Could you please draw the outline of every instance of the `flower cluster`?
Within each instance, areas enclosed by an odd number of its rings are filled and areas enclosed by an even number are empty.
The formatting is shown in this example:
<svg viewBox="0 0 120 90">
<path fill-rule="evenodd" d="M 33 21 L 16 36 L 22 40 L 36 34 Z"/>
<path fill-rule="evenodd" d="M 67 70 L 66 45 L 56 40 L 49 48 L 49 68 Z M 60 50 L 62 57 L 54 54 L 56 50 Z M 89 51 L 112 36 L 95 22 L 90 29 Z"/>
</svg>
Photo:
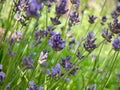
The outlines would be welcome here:
<svg viewBox="0 0 120 90">
<path fill-rule="evenodd" d="M 73 5 L 74 5 L 76 10 L 78 9 L 80 4 L 80 0 L 70 0 Z"/>
<path fill-rule="evenodd" d="M 33 69 L 34 68 L 33 64 L 34 62 L 31 57 L 32 56 L 27 56 L 29 57 L 23 57 L 23 59 L 21 65 L 23 68 L 24 69 Z"/>
<path fill-rule="evenodd" d="M 79 23 L 80 22 L 79 15 L 78 13 L 74 11 L 75 12 L 71 12 L 69 20 L 69 27 L 71 27 L 71 26 Z"/>
<path fill-rule="evenodd" d="M 60 5 L 58 6 L 56 6 L 56 13 L 57 17 L 59 17 L 64 14 L 69 10 L 65 8 L 66 6 L 66 0 L 61 0 L 60 3 Z"/>
<path fill-rule="evenodd" d="M 2 70 L 3 67 L 1 63 L 0 66 L 0 81 L 1 83 L 4 79 L 5 78 L 5 74 Z"/>
<path fill-rule="evenodd" d="M 106 39 L 104 40 L 108 40 L 106 41 L 111 42 L 112 37 L 112 33 L 105 29 L 103 29 L 102 33 L 102 37 Z"/>
<path fill-rule="evenodd" d="M 96 17 L 93 15 L 90 16 L 89 14 L 89 20 L 88 20 L 90 24 L 93 24 L 95 21 L 97 17 Z"/>
<path fill-rule="evenodd" d="M 52 33 L 51 39 L 50 39 L 48 44 L 54 49 L 52 50 L 58 51 L 62 50 L 65 46 L 65 42 L 66 44 L 65 40 L 62 40 L 60 33 Z"/>
<path fill-rule="evenodd" d="M 29 88 L 26 88 L 26 90 L 44 90 L 44 88 L 43 87 L 39 87 L 33 82 L 35 81 L 30 81 L 29 84 Z"/>
<path fill-rule="evenodd" d="M 66 71 L 70 71 L 69 75 L 75 75 L 77 70 L 79 69 L 75 67 L 73 68 L 74 64 L 70 61 L 71 58 L 70 56 L 66 56 L 65 58 L 62 58 L 62 61 L 61 64 L 63 68 L 65 68 Z M 72 70 L 71 69 L 72 69 Z M 70 70 L 71 70 L 71 71 Z"/>
<path fill-rule="evenodd" d="M 112 43 L 113 47 L 116 51 L 119 51 L 120 49 L 120 39 L 119 38 L 115 38 Z"/>
<path fill-rule="evenodd" d="M 21 24 L 25 26 L 26 26 L 27 23 L 26 22 L 27 17 L 23 14 L 27 9 L 29 4 L 29 0 L 20 0 L 16 1 L 14 0 L 14 4 L 15 8 L 13 10 L 15 13 L 14 17 L 18 22 L 19 20 Z"/>
<path fill-rule="evenodd" d="M 61 24 L 60 20 L 56 17 L 54 18 L 50 18 L 53 25 L 57 25 Z"/>
<path fill-rule="evenodd" d="M 96 48 L 97 48 L 97 45 L 95 44 L 96 38 L 94 38 L 94 32 L 93 31 L 89 31 L 87 37 L 87 38 L 84 44 L 84 47 L 86 51 L 91 52 Z"/>
<path fill-rule="evenodd" d="M 62 58 L 62 62 L 55 65 L 55 67 L 52 67 L 52 69 L 51 73 L 49 69 L 46 70 L 46 72 L 49 76 L 56 77 L 58 76 L 59 77 L 63 76 L 66 72 L 69 72 L 68 75 L 75 75 L 77 70 L 78 70 L 78 67 L 77 69 L 71 61 L 70 62 L 71 57 L 69 56 L 64 57 L 66 58 Z M 63 67 L 64 70 L 62 70 Z"/>
<path fill-rule="evenodd" d="M 32 16 L 38 18 L 39 16 L 38 11 L 42 9 L 43 5 L 42 6 L 42 1 L 40 0 L 32 0 L 29 4 L 26 12 L 27 16 Z"/>
<path fill-rule="evenodd" d="M 120 23 L 119 22 L 115 22 L 112 24 L 113 23 L 109 23 L 109 27 L 111 32 L 115 34 L 120 34 Z"/>
<path fill-rule="evenodd" d="M 104 25 L 104 24 L 107 20 L 107 17 L 106 16 L 102 16 L 102 17 L 101 21 L 102 20 L 101 24 Z"/>
</svg>

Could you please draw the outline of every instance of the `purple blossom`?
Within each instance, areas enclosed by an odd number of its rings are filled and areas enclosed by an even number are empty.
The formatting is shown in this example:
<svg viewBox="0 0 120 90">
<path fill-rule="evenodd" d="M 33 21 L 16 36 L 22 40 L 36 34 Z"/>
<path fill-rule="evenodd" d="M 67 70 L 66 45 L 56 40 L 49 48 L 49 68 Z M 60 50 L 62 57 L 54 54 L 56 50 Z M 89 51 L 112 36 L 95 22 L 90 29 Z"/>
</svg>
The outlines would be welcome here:
<svg viewBox="0 0 120 90">
<path fill-rule="evenodd" d="M 73 40 L 69 41 L 69 48 L 71 49 L 73 44 L 75 44 L 75 39 L 71 39 Z"/>
<path fill-rule="evenodd" d="M 52 71 L 51 76 L 55 76 L 60 74 L 60 64 L 58 64 L 54 67 L 52 67 Z"/>
<path fill-rule="evenodd" d="M 47 36 L 48 35 L 48 31 L 46 30 L 37 30 L 35 33 L 35 40 L 38 40 Z"/>
<path fill-rule="evenodd" d="M 21 64 L 24 70 L 25 69 L 33 69 L 34 68 L 33 63 L 34 63 L 31 57 L 23 57 L 23 60 Z"/>
<path fill-rule="evenodd" d="M 58 64 L 57 63 L 55 67 L 52 67 L 52 69 L 51 73 L 49 69 L 47 69 L 46 72 L 49 76 L 55 77 L 58 76 L 61 76 L 61 67 L 59 63 Z"/>
<path fill-rule="evenodd" d="M 94 37 L 94 32 L 93 31 L 89 31 L 87 37 L 87 39 L 84 44 L 84 47 L 86 51 L 91 52 L 96 48 L 97 48 L 97 45 L 95 43 L 96 39 Z"/>
<path fill-rule="evenodd" d="M 108 24 L 109 26 L 110 31 L 115 34 L 119 34 L 120 32 L 120 22 L 116 21 L 117 22 L 110 23 Z"/>
<path fill-rule="evenodd" d="M 103 29 L 102 32 L 102 37 L 106 39 L 104 40 L 108 40 L 106 41 L 111 42 L 112 37 L 112 33 L 105 29 Z"/>
<path fill-rule="evenodd" d="M 47 31 L 50 32 L 55 30 L 55 27 L 51 26 L 47 26 Z"/>
<path fill-rule="evenodd" d="M 120 12 L 120 6 L 116 6 L 116 10 L 119 14 Z"/>
<path fill-rule="evenodd" d="M 54 33 L 53 32 L 52 37 L 49 41 L 48 43 L 51 47 L 52 45 L 53 50 L 58 51 L 62 50 L 65 46 L 66 41 L 65 43 L 65 41 L 61 39 L 61 35 L 58 33 Z"/>
<path fill-rule="evenodd" d="M 118 14 L 116 11 L 113 11 L 111 14 L 112 18 L 116 19 L 119 15 Z"/>
<path fill-rule="evenodd" d="M 89 20 L 88 20 L 90 24 L 93 24 L 95 21 L 97 17 L 96 17 L 93 15 L 90 16 L 89 14 Z"/>
<path fill-rule="evenodd" d="M 120 49 L 120 39 L 119 38 L 115 38 L 112 43 L 112 45 L 115 51 L 119 51 Z"/>
<path fill-rule="evenodd" d="M 35 81 L 30 81 L 29 84 L 29 88 L 26 88 L 26 90 L 44 90 L 44 88 L 43 87 L 39 87 L 33 82 Z"/>
<path fill-rule="evenodd" d="M 65 81 L 70 82 L 70 79 L 68 78 L 64 78 Z"/>
<path fill-rule="evenodd" d="M 80 4 L 80 0 L 70 0 L 72 4 Z"/>
<path fill-rule="evenodd" d="M 14 0 L 15 9 L 13 10 L 17 12 L 18 11 L 26 11 L 27 8 L 29 3 L 29 0 L 18 0 L 18 2 L 17 2 Z"/>
<path fill-rule="evenodd" d="M 42 9 L 43 6 L 41 0 L 32 0 L 29 4 L 28 8 L 26 12 L 26 13 L 28 16 L 32 16 L 38 18 L 39 16 L 38 11 Z"/>
<path fill-rule="evenodd" d="M 117 90 L 120 90 L 120 86 L 119 86 Z"/>
<path fill-rule="evenodd" d="M 71 58 L 70 56 L 66 56 L 65 58 L 62 58 L 62 62 L 61 62 L 61 65 L 62 67 L 65 68 L 66 71 L 70 71 L 69 75 L 75 75 L 76 74 L 76 72 L 79 69 L 75 67 L 73 68 L 74 64 L 70 60 Z M 72 70 L 71 69 L 72 69 Z M 70 70 L 71 70 L 71 71 Z"/>
<path fill-rule="evenodd" d="M 102 16 L 102 22 L 106 22 L 107 21 L 107 17 L 106 16 Z"/>
<path fill-rule="evenodd" d="M 10 83 L 8 83 L 5 88 L 7 88 L 4 90 L 10 90 Z"/>
<path fill-rule="evenodd" d="M 81 61 L 84 57 L 83 54 L 82 56 L 79 50 L 76 55 Z"/>
<path fill-rule="evenodd" d="M 16 54 L 16 52 L 11 52 L 13 51 L 8 50 L 8 54 L 10 57 L 14 57 Z"/>
<path fill-rule="evenodd" d="M 96 84 L 92 84 L 91 86 L 90 84 L 87 90 L 97 90 L 97 85 Z"/>
<path fill-rule="evenodd" d="M 60 0 L 60 5 L 56 7 L 56 14 L 58 17 L 64 14 L 69 10 L 65 8 L 66 6 L 66 0 Z"/>
<path fill-rule="evenodd" d="M 70 15 L 69 22 L 69 26 L 71 26 L 79 23 L 80 22 L 79 15 L 78 13 L 74 11 L 74 13 L 73 11 Z"/>
<path fill-rule="evenodd" d="M 107 20 L 106 16 L 102 16 L 102 20 L 101 24 L 104 25 L 104 24 Z"/>
<path fill-rule="evenodd" d="M 50 18 L 52 23 L 52 24 L 57 25 L 61 24 L 61 23 L 58 18 L 54 17 L 56 18 Z"/>
<path fill-rule="evenodd" d="M 73 66 L 71 62 L 70 61 L 71 56 L 70 58 L 70 56 L 66 56 L 66 58 L 62 58 L 62 60 L 61 64 L 67 71 L 71 69 Z"/>
<path fill-rule="evenodd" d="M 80 4 L 80 0 L 71 0 L 71 2 L 75 7 L 76 11 L 78 9 Z"/>
<path fill-rule="evenodd" d="M 2 70 L 3 66 L 4 65 L 0 64 L 0 70 Z"/>
<path fill-rule="evenodd" d="M 15 38 L 11 38 L 10 42 L 10 46 L 12 46 L 15 42 L 16 41 Z"/>
<path fill-rule="evenodd" d="M 1 71 L 0 74 L 0 82 L 2 82 L 3 81 L 5 77 L 5 73 Z"/>
</svg>

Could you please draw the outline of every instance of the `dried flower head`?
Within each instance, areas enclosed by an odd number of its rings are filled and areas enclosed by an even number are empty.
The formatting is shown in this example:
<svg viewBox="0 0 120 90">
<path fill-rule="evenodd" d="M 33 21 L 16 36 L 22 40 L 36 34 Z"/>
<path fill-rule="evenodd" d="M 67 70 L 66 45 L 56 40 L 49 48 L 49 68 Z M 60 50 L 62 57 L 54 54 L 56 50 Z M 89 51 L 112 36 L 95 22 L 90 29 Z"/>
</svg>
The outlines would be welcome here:
<svg viewBox="0 0 120 90">
<path fill-rule="evenodd" d="M 44 51 L 42 51 L 39 56 L 39 58 L 38 63 L 44 65 L 46 63 L 48 56 L 48 52 Z"/>
</svg>

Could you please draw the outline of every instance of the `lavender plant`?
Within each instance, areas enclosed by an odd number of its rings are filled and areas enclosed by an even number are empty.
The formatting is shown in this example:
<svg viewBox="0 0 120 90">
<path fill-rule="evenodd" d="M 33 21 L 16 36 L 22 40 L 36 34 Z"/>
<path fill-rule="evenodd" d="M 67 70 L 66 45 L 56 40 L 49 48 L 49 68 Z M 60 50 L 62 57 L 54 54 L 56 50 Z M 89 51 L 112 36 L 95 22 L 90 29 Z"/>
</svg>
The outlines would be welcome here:
<svg viewBox="0 0 120 90">
<path fill-rule="evenodd" d="M 120 79 L 119 62 L 120 54 L 119 56 L 120 46 L 120 23 L 119 19 L 120 15 L 120 8 L 119 1 L 97 0 L 98 1 L 92 0 L 0 0 L 0 90 L 115 90 L 120 89 Z M 69 5 L 70 8 L 68 8 L 68 3 Z"/>
</svg>

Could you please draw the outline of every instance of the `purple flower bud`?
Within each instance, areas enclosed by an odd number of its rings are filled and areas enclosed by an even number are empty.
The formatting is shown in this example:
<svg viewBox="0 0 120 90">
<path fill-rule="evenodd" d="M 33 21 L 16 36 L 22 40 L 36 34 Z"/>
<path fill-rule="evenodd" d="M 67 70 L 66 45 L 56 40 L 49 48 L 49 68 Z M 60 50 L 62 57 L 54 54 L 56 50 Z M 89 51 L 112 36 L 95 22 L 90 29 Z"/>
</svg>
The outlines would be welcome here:
<svg viewBox="0 0 120 90">
<path fill-rule="evenodd" d="M 112 43 L 112 45 L 115 51 L 119 51 L 120 49 L 120 39 L 119 38 L 115 38 Z"/>
<path fill-rule="evenodd" d="M 2 70 L 3 66 L 4 65 L 0 64 L 0 70 Z"/>
<path fill-rule="evenodd" d="M 82 54 L 78 51 L 76 55 L 81 61 L 84 57 L 85 56 L 81 55 Z"/>
<path fill-rule="evenodd" d="M 48 69 L 47 68 L 46 72 L 50 77 L 50 70 Z"/>
<path fill-rule="evenodd" d="M 119 85 L 118 90 L 120 90 L 120 86 Z"/>
<path fill-rule="evenodd" d="M 58 62 L 58 65 L 57 63 L 55 67 L 52 67 L 52 71 L 51 76 L 55 76 L 60 74 L 60 64 Z"/>
<path fill-rule="evenodd" d="M 71 49 L 73 44 L 75 44 L 75 39 L 72 39 L 69 43 L 69 48 Z"/>
<path fill-rule="evenodd" d="M 44 90 L 43 87 L 39 87 L 33 82 L 35 81 L 30 81 L 29 84 L 29 88 L 26 88 L 26 90 Z"/>
<path fill-rule="evenodd" d="M 0 82 L 2 82 L 3 81 L 5 77 L 5 73 L 1 71 L 0 74 Z"/>
<path fill-rule="evenodd" d="M 120 6 L 116 6 L 116 10 L 119 14 L 120 12 Z"/>
<path fill-rule="evenodd" d="M 94 37 L 94 32 L 93 31 L 89 31 L 87 37 L 87 39 L 84 44 L 84 47 L 86 51 L 91 52 L 96 48 L 97 48 L 97 45 L 94 43 L 96 39 Z"/>
<path fill-rule="evenodd" d="M 35 33 L 35 40 L 40 40 L 42 38 L 46 37 L 48 35 L 48 31 L 46 30 L 37 30 Z"/>
<path fill-rule="evenodd" d="M 43 5 L 42 6 L 41 0 L 32 0 L 29 5 L 28 9 L 27 9 L 26 13 L 28 16 L 32 16 L 36 18 L 40 17 L 39 16 L 38 11 L 42 9 Z"/>
<path fill-rule="evenodd" d="M 71 26 L 79 23 L 80 22 L 79 15 L 77 12 L 72 12 L 70 15 L 69 22 L 69 26 Z"/>
<path fill-rule="evenodd" d="M 119 15 L 118 14 L 116 11 L 113 11 L 111 14 L 112 18 L 116 19 Z"/>
<path fill-rule="evenodd" d="M 93 24 L 95 21 L 97 17 L 96 17 L 93 15 L 90 16 L 89 14 L 89 20 L 88 20 L 90 24 Z"/>
<path fill-rule="evenodd" d="M 8 83 L 5 88 L 7 88 L 4 90 L 10 90 L 10 83 Z"/>
<path fill-rule="evenodd" d="M 61 66 L 64 68 L 65 68 L 66 71 L 68 71 L 72 69 L 72 68 L 74 69 L 68 74 L 71 75 L 75 75 L 77 70 L 78 70 L 78 68 L 74 68 L 72 67 L 74 66 L 72 62 L 70 62 L 71 57 L 69 56 L 64 57 L 66 58 L 62 58 Z"/>
<path fill-rule="evenodd" d="M 64 78 L 65 81 L 70 82 L 70 79 L 68 78 Z"/>
<path fill-rule="evenodd" d="M 102 37 L 104 38 L 109 42 L 111 42 L 112 37 L 112 33 L 110 32 L 107 31 L 109 30 L 103 29 L 102 32 Z"/>
<path fill-rule="evenodd" d="M 80 4 L 80 0 L 70 0 L 72 4 Z"/>
<path fill-rule="evenodd" d="M 102 22 L 106 22 L 107 19 L 106 16 L 102 16 Z"/>
<path fill-rule="evenodd" d="M 25 69 L 33 69 L 34 68 L 33 63 L 34 63 L 31 57 L 24 57 L 22 63 L 21 64 L 24 70 Z"/>
<path fill-rule="evenodd" d="M 62 50 L 65 46 L 66 41 L 65 43 L 65 41 L 61 39 L 61 35 L 58 33 L 52 33 L 53 35 L 52 34 L 52 39 L 50 39 L 48 43 L 51 47 L 52 45 L 53 50 L 58 51 Z"/>
<path fill-rule="evenodd" d="M 60 3 L 60 5 L 56 7 L 56 14 L 58 17 L 64 14 L 69 10 L 64 8 L 66 7 L 66 0 L 61 0 Z"/>
<path fill-rule="evenodd" d="M 57 25 L 61 24 L 62 23 L 58 20 L 60 19 L 54 18 L 50 18 L 52 23 L 52 24 Z"/>
<path fill-rule="evenodd" d="M 108 24 L 111 32 L 115 34 L 119 34 L 120 32 L 120 22 L 116 21 L 118 22 L 110 23 Z"/>
</svg>

